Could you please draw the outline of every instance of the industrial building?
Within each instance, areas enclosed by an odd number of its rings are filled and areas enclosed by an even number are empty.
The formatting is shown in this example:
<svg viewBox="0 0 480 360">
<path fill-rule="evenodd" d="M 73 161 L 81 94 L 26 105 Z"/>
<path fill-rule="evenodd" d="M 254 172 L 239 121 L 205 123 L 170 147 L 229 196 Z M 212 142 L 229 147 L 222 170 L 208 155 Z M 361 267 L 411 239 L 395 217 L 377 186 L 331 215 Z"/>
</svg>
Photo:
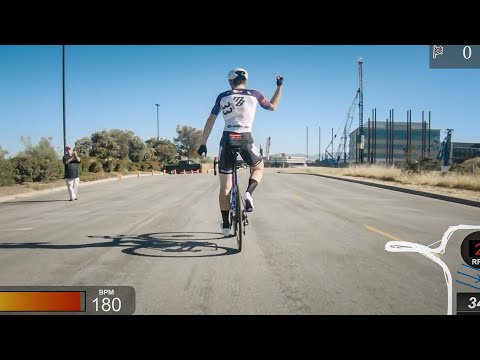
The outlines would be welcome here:
<svg viewBox="0 0 480 360">
<path fill-rule="evenodd" d="M 265 165 L 268 167 L 296 167 L 300 166 L 303 167 L 307 166 L 307 161 L 306 157 L 299 157 L 291 156 L 283 154 L 278 154 L 276 155 L 271 155 L 267 160 L 265 157 Z"/>
<path fill-rule="evenodd" d="M 402 122 L 376 121 L 376 128 L 370 120 L 363 129 L 364 139 L 363 143 L 364 151 L 364 162 L 368 162 L 369 155 L 376 163 L 389 162 L 405 162 L 409 154 L 410 160 L 414 161 L 428 155 L 435 159 L 441 148 L 441 129 L 428 129 L 424 122 Z M 361 141 L 359 127 L 349 134 L 349 162 L 360 162 L 359 153 Z M 410 140 L 410 147 L 407 146 Z M 410 148 L 410 154 L 409 153 L 408 148 Z"/>
<path fill-rule="evenodd" d="M 452 164 L 458 164 L 462 163 L 466 160 L 477 157 L 480 157 L 480 143 L 452 142 Z"/>
<path fill-rule="evenodd" d="M 480 156 L 480 143 L 475 143 L 457 142 L 451 141 L 452 129 L 445 129 L 447 135 L 444 140 L 440 129 L 428 129 L 423 122 L 411 122 L 411 132 L 408 128 L 408 122 L 402 122 L 376 121 L 376 136 L 374 126 L 370 123 L 363 129 L 364 137 L 364 162 L 368 162 L 368 153 L 372 162 L 378 163 L 393 162 L 406 162 L 408 155 L 408 138 L 410 135 L 410 160 L 415 161 L 427 156 L 433 159 L 442 159 L 443 165 L 460 164 L 466 160 Z M 359 150 L 361 142 L 360 137 L 360 129 L 358 128 L 349 134 L 349 157 L 348 162 L 360 162 L 359 154 Z"/>
</svg>

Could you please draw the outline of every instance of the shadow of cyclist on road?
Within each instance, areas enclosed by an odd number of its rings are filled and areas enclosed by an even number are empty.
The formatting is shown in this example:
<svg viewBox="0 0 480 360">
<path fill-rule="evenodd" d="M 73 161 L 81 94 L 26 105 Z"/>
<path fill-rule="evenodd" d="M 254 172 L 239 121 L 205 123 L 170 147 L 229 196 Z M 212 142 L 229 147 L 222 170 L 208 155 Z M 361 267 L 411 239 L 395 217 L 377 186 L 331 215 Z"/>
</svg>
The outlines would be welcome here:
<svg viewBox="0 0 480 360">
<path fill-rule="evenodd" d="M 128 235 L 124 234 L 114 235 L 88 235 L 87 237 L 91 239 L 103 239 L 108 241 L 76 244 L 53 244 L 46 242 L 12 243 L 0 243 L 0 249 L 65 249 L 98 248 L 119 247 L 124 254 L 131 255 L 153 257 L 210 257 L 237 254 L 237 249 L 219 245 L 216 241 L 225 239 L 223 236 L 213 232 L 159 232 L 157 233 L 149 233 L 137 235 Z"/>
</svg>

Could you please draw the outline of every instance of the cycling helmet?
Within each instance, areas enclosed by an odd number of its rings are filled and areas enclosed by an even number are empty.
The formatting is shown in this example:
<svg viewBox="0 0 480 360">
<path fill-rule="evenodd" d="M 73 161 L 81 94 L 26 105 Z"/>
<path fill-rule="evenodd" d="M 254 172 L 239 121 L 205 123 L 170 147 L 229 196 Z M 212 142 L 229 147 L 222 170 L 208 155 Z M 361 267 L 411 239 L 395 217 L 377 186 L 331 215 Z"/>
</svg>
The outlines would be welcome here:
<svg viewBox="0 0 480 360">
<path fill-rule="evenodd" d="M 235 68 L 231 70 L 230 70 L 228 74 L 228 80 L 234 80 L 240 77 L 243 77 L 240 79 L 244 80 L 247 80 L 248 78 L 248 74 L 246 70 L 242 68 Z"/>
</svg>

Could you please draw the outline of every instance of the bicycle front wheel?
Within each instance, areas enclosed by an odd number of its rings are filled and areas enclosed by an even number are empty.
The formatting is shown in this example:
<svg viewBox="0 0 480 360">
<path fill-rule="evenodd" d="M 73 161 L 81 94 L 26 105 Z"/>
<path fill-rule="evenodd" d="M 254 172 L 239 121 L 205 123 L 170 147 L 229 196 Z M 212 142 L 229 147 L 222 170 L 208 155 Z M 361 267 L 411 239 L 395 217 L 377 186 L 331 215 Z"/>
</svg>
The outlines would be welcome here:
<svg viewBox="0 0 480 360">
<path fill-rule="evenodd" d="M 242 248 L 242 244 L 243 232 L 242 226 L 243 222 L 242 217 L 243 206 L 242 202 L 240 198 L 240 191 L 237 184 L 236 199 L 235 220 L 235 228 L 237 240 L 237 244 L 238 252 L 241 252 Z"/>
</svg>

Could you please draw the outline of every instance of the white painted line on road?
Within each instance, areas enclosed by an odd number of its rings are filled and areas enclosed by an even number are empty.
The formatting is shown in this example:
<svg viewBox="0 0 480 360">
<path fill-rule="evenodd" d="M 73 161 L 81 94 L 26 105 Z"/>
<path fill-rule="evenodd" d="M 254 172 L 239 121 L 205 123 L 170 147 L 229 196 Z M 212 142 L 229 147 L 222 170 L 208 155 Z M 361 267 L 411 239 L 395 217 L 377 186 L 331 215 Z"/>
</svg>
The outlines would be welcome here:
<svg viewBox="0 0 480 360">
<path fill-rule="evenodd" d="M 380 230 L 368 225 L 364 225 L 366 229 L 379 234 L 390 239 L 397 241 L 404 241 L 399 238 L 395 236 L 381 230 Z"/>
<path fill-rule="evenodd" d="M 431 247 L 433 245 L 438 243 L 442 241 L 442 239 L 439 240 L 431 244 L 427 245 L 427 247 Z"/>
<path fill-rule="evenodd" d="M 2 231 L 28 231 L 34 229 L 32 228 L 19 228 L 17 229 L 0 229 L 0 233 Z"/>
<path fill-rule="evenodd" d="M 300 201 L 304 201 L 304 199 L 300 196 L 296 194 L 292 194 L 292 197 Z"/>
</svg>

